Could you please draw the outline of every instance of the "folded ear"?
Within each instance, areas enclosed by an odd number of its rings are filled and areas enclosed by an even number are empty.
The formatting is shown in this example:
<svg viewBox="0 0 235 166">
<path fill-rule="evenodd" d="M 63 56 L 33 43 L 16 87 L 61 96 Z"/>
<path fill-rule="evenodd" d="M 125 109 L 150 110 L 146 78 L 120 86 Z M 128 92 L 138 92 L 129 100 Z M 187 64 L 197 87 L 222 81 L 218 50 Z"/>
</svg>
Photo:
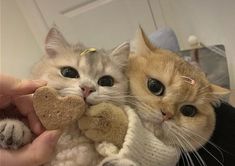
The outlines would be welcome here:
<svg viewBox="0 0 235 166">
<path fill-rule="evenodd" d="M 132 54 L 130 55 L 144 55 L 149 53 L 157 49 L 157 48 L 153 46 L 146 35 L 141 27 L 139 25 L 139 29 L 138 27 L 135 37 L 131 43 L 131 53 L 134 53 Z"/>
<path fill-rule="evenodd" d="M 52 27 L 49 31 L 46 38 L 45 43 L 45 48 L 47 55 L 52 56 L 52 57 L 57 55 L 63 52 L 69 45 L 67 41 L 65 39 L 61 33 L 56 27 Z"/>
<path fill-rule="evenodd" d="M 111 55 L 110 53 L 111 58 L 113 61 L 114 62 L 123 67 L 127 65 L 128 63 L 128 59 L 130 51 L 130 46 L 129 42 L 125 42 L 121 44 L 112 50 Z"/>
<path fill-rule="evenodd" d="M 213 94 L 218 95 L 226 95 L 230 93 L 231 91 L 230 90 L 219 86 L 214 84 L 209 85 L 211 86 L 212 92 Z"/>
</svg>

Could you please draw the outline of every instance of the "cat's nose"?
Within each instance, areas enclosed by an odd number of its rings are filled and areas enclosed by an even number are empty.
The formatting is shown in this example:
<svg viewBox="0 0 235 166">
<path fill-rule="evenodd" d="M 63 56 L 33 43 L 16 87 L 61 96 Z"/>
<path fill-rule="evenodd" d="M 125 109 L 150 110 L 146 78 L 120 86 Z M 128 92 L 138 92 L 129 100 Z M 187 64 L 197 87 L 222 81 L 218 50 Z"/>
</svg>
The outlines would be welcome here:
<svg viewBox="0 0 235 166">
<path fill-rule="evenodd" d="M 172 118 L 173 114 L 169 112 L 161 110 L 161 112 L 163 116 L 163 121 L 164 121 L 168 120 Z"/>
<path fill-rule="evenodd" d="M 81 87 L 84 98 L 87 98 L 91 93 L 95 91 L 95 88 L 86 86 L 82 86 L 84 87 Z"/>
</svg>

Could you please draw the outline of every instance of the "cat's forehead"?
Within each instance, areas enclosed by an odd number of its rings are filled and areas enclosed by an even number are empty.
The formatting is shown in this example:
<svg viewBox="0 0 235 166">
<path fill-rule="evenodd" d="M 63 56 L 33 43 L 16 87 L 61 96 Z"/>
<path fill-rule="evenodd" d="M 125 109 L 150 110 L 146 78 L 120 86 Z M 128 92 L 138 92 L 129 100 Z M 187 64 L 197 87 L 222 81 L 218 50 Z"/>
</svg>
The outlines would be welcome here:
<svg viewBox="0 0 235 166">
<path fill-rule="evenodd" d="M 197 80 L 205 82 L 206 78 L 205 75 L 199 68 L 192 65 L 180 57 L 176 54 L 167 52 L 161 53 L 161 52 L 157 54 L 150 57 L 146 65 L 149 69 L 153 70 L 153 72 L 157 72 L 157 74 L 160 74 L 169 75 L 169 77 L 180 77 L 184 80 L 188 80 L 186 82 L 190 79 Z M 188 79 L 185 78 L 190 78 Z"/>
<path fill-rule="evenodd" d="M 103 50 L 96 50 L 98 51 L 88 53 L 84 55 L 80 55 L 79 59 L 78 60 L 78 67 L 83 73 L 90 74 L 92 73 L 95 74 L 98 72 L 104 72 L 105 68 L 106 68 L 111 65 L 111 61 L 109 55 L 109 53 Z"/>
<path fill-rule="evenodd" d="M 81 53 L 80 57 L 78 61 L 79 61 L 79 64 L 86 66 L 95 66 L 100 63 L 103 63 L 103 61 L 105 57 L 105 52 L 103 51 L 95 51 L 93 52 L 89 52 L 85 54 L 82 55 Z"/>
</svg>

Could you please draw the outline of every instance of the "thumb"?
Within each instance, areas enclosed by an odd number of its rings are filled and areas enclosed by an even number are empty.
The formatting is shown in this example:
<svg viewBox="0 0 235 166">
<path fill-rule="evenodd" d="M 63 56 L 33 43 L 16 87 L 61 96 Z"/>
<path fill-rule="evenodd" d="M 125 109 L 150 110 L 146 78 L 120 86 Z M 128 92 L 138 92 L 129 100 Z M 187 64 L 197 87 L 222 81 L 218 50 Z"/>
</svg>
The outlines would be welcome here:
<svg viewBox="0 0 235 166">
<path fill-rule="evenodd" d="M 37 166 L 45 163 L 49 161 L 50 161 L 51 158 L 53 154 L 55 147 L 60 136 L 60 131 L 54 130 L 52 131 L 46 131 L 44 132 L 40 135 L 30 144 L 16 151 L 3 151 L 6 152 L 1 154 L 1 155 L 5 155 L 5 157 L 2 156 L 5 161 L 6 162 L 2 161 L 0 162 L 7 163 L 7 166 L 16 166 L 14 165 L 21 166 Z"/>
<path fill-rule="evenodd" d="M 35 139 L 31 145 L 28 150 L 26 150 L 24 154 L 22 152 L 22 161 L 24 158 L 25 162 L 25 163 L 28 163 L 28 165 L 40 165 L 45 163 L 49 161 L 51 158 L 53 154 L 55 147 L 60 136 L 60 131 L 55 130 L 53 131 L 47 131 L 43 132 L 40 136 Z M 26 165 L 26 164 L 22 164 L 25 165 Z"/>
</svg>

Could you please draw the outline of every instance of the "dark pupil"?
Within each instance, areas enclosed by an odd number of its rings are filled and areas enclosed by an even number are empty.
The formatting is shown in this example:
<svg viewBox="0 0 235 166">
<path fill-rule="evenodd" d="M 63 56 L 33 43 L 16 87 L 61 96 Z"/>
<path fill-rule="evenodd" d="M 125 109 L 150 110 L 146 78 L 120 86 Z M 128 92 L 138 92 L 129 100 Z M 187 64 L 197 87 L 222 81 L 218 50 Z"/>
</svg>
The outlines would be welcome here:
<svg viewBox="0 0 235 166">
<path fill-rule="evenodd" d="M 78 78 L 79 76 L 79 74 L 77 70 L 71 67 L 65 67 L 61 68 L 61 73 L 64 77 L 73 78 Z"/>
<path fill-rule="evenodd" d="M 98 84 L 101 86 L 113 86 L 114 82 L 114 79 L 110 76 L 105 76 L 101 77 L 98 81 Z"/>
<path fill-rule="evenodd" d="M 159 96 L 163 95 L 165 88 L 163 84 L 159 81 L 155 79 L 150 78 L 148 81 L 148 89 L 154 94 L 158 96 Z"/>
<path fill-rule="evenodd" d="M 180 108 L 182 109 L 180 110 L 183 115 L 186 116 L 191 117 L 195 116 L 195 115 L 197 112 L 197 110 L 195 106 L 190 105 L 186 105 Z"/>
</svg>

